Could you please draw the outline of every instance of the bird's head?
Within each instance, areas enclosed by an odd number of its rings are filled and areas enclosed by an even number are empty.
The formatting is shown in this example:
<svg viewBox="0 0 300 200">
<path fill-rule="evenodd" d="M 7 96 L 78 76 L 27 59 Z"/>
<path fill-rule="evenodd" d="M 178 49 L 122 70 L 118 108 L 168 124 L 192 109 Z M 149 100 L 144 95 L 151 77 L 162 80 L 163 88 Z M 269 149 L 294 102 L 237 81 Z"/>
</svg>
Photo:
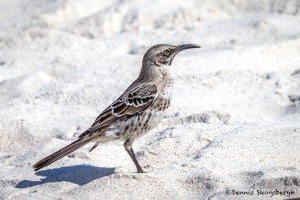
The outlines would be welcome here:
<svg viewBox="0 0 300 200">
<path fill-rule="evenodd" d="M 162 44 L 158 44 L 150 48 L 145 54 L 143 59 L 143 63 L 149 65 L 149 64 L 152 65 L 159 66 L 157 67 L 164 65 L 171 65 L 172 62 L 175 56 L 180 52 L 187 49 L 196 48 L 200 48 L 200 46 L 193 44 L 189 44 L 179 45 L 175 46 L 175 45 Z"/>
</svg>

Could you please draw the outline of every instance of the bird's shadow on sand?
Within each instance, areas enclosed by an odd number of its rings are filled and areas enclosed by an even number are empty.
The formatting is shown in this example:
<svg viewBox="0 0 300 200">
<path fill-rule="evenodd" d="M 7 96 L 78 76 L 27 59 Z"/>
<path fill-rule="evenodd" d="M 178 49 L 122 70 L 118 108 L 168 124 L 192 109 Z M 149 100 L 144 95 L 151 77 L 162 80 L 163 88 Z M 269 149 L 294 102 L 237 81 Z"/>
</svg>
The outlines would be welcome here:
<svg viewBox="0 0 300 200">
<path fill-rule="evenodd" d="M 96 179 L 104 177 L 113 174 L 113 168 L 105 168 L 97 167 L 89 165 L 76 165 L 74 166 L 62 167 L 54 169 L 43 170 L 36 173 L 36 175 L 46 177 L 38 181 L 23 180 L 15 186 L 17 187 L 15 188 L 25 188 L 52 182 L 60 182 L 64 181 L 72 183 L 74 183 L 81 186 L 82 185 L 86 184 Z"/>
</svg>

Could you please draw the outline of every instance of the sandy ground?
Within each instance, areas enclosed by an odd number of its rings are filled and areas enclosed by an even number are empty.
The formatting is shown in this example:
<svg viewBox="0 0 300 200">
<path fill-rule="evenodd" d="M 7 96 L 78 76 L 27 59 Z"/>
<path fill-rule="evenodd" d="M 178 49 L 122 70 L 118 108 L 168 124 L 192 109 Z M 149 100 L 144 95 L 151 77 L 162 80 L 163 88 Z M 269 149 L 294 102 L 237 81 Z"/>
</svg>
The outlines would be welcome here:
<svg viewBox="0 0 300 200">
<path fill-rule="evenodd" d="M 1 0 L 0 6 L 0 199 L 279 199 L 300 197 L 300 2 L 296 0 L 267 0 L 257 1 L 235 0 L 174 1 L 126 0 L 115 1 L 53 0 Z M 148 173 L 138 175 L 131 160 L 119 142 L 99 146 L 93 153 L 87 153 L 90 146 L 86 146 L 65 158 L 36 173 L 30 168 L 33 163 L 71 142 L 83 131 L 89 127 L 98 114 L 123 92 L 139 73 L 142 57 L 147 49 L 157 43 L 183 44 L 194 43 L 202 46 L 201 50 L 186 51 L 177 56 L 172 65 L 175 82 L 173 101 L 167 116 L 160 126 L 135 142 L 134 147 L 139 161 Z M 278 191 L 293 191 L 294 195 L 258 195 L 257 190 L 271 192 Z M 234 194 L 232 190 L 250 192 L 243 195 Z"/>
</svg>

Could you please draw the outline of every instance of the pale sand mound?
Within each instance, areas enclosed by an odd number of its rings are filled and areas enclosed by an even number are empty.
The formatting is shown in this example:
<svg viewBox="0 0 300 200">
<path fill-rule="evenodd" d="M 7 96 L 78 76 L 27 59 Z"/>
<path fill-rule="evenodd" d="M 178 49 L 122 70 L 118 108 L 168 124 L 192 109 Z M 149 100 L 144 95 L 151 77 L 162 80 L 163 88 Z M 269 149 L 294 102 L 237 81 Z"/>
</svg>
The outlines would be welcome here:
<svg viewBox="0 0 300 200">
<path fill-rule="evenodd" d="M 283 199 L 289 196 L 256 195 L 256 190 L 271 191 L 295 191 L 294 197 L 300 197 L 300 55 L 300 4 L 298 0 L 228 1 L 168 1 L 155 2 L 147 0 L 137 1 L 62 1 L 2 0 L 0 4 L 0 144 L 0 199 L 209 199 Z M 138 75 L 145 50 L 156 43 L 193 43 L 201 45 L 202 49 L 181 53 L 173 62 L 175 85 L 172 105 L 167 117 L 159 127 L 135 142 L 134 147 L 139 161 L 148 173 L 142 174 L 135 173 L 136 169 L 121 143 L 101 145 L 91 153 L 87 153 L 89 145 L 71 154 L 67 157 L 36 173 L 31 168 L 33 163 L 73 141 L 83 131 L 89 127 L 98 114 L 117 98 Z M 227 195 L 226 190 L 245 191 L 254 191 L 254 195 Z"/>
</svg>

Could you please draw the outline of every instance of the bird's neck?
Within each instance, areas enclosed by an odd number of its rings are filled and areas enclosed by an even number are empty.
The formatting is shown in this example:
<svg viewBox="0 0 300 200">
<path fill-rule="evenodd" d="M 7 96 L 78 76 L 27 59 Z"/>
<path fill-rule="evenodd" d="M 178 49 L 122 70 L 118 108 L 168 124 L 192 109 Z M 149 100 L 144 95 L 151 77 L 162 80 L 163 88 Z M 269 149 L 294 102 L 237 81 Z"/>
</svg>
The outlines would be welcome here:
<svg viewBox="0 0 300 200">
<path fill-rule="evenodd" d="M 170 65 L 158 65 L 154 63 L 143 63 L 143 64 L 139 77 L 139 79 L 143 79 L 145 81 L 152 81 L 156 82 L 169 81 L 169 79 L 172 79 L 172 75 L 170 67 Z"/>
</svg>

